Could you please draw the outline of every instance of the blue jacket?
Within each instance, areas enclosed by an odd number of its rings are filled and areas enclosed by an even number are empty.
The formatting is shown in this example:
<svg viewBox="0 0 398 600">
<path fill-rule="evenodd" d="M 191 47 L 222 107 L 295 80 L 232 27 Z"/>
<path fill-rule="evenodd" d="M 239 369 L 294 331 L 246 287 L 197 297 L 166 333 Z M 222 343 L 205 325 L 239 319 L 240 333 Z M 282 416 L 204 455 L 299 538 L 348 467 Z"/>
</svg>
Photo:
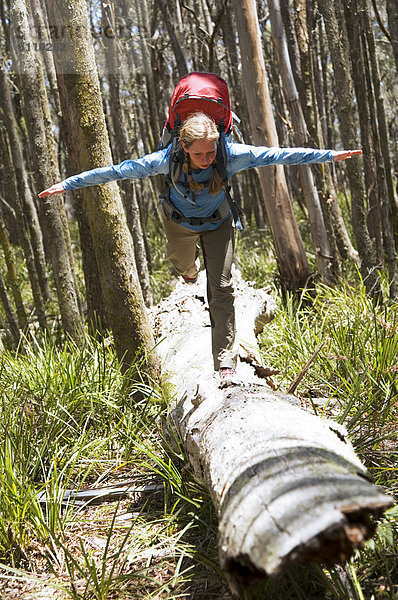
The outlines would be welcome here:
<svg viewBox="0 0 398 600">
<path fill-rule="evenodd" d="M 240 144 L 225 140 L 227 159 L 227 174 L 229 178 L 241 171 L 257 167 L 280 164 L 292 165 L 330 162 L 334 161 L 334 152 L 330 150 L 319 150 L 308 148 L 287 148 L 287 149 Z M 119 164 L 98 168 L 72 176 L 63 181 L 66 190 L 72 190 L 88 186 L 100 184 L 116 180 L 129 179 L 136 179 L 160 174 L 167 175 L 169 170 L 169 162 L 170 146 L 137 159 L 126 160 Z M 222 189 L 217 195 L 211 196 L 206 185 L 200 192 L 195 192 L 195 199 L 186 194 L 185 188 L 178 184 L 170 188 L 170 198 L 175 207 L 186 217 L 206 217 L 211 216 L 224 200 L 224 192 Z M 200 183 L 209 183 L 212 167 L 205 169 L 192 171 L 193 178 Z M 221 224 L 206 222 L 200 225 L 181 224 L 196 231 L 214 230 Z"/>
</svg>

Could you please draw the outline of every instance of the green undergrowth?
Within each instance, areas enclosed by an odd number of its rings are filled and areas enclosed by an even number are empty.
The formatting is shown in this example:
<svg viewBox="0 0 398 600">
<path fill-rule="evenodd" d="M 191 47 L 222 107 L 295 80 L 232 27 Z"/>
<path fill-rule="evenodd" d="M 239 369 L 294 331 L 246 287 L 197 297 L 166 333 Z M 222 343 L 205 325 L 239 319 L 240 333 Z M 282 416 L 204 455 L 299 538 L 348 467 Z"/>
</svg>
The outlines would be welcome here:
<svg viewBox="0 0 398 600">
<path fill-rule="evenodd" d="M 395 451 L 398 402 L 398 317 L 396 304 L 389 304 L 383 307 L 375 307 L 367 297 L 363 285 L 351 286 L 343 284 L 332 288 L 319 284 L 314 291 L 304 293 L 298 298 L 291 295 L 279 300 L 279 307 L 275 319 L 263 330 L 260 341 L 264 363 L 278 370 L 277 384 L 280 389 L 287 389 L 310 361 L 309 368 L 300 382 L 297 393 L 307 400 L 318 415 L 328 414 L 346 426 L 357 450 L 368 463 L 379 481 L 391 487 L 396 485 L 396 480 L 391 480 L 389 460 L 384 461 L 383 456 L 388 455 L 388 449 Z"/>
<path fill-rule="evenodd" d="M 342 265 L 346 277 L 332 288 L 315 282 L 313 289 L 297 295 L 281 290 L 277 280 L 274 261 L 270 259 L 269 240 L 251 232 L 238 241 L 238 260 L 245 278 L 254 281 L 255 285 L 269 288 L 276 301 L 277 309 L 274 320 L 265 326 L 259 340 L 263 364 L 279 373 L 273 377 L 273 386 L 285 392 L 299 377 L 299 382 L 295 392 L 306 406 L 321 417 L 330 417 L 345 425 L 358 455 L 367 467 L 374 482 L 382 486 L 386 492 L 398 499 L 398 429 L 398 304 L 388 300 L 388 283 L 381 273 L 385 301 L 383 306 L 377 306 L 369 299 L 356 269 L 350 264 Z M 269 583 L 258 591 L 258 597 L 271 598 L 275 593 L 282 598 L 352 598 L 357 599 L 398 598 L 398 569 L 395 557 L 398 547 L 398 511 L 393 507 L 381 522 L 373 539 L 367 542 L 364 549 L 353 557 L 345 570 L 299 569 L 281 581 Z"/>
<path fill-rule="evenodd" d="M 215 517 L 207 493 L 197 484 L 184 467 L 184 457 L 177 440 L 172 438 L 172 447 L 163 439 L 160 424 L 166 417 L 167 397 L 162 389 L 141 380 L 139 359 L 123 376 L 112 345 L 108 340 L 90 340 L 82 349 L 67 343 L 62 348 L 49 341 L 30 338 L 19 355 L 4 350 L 0 359 L 0 384 L 2 391 L 0 419 L 0 554 L 0 598 L 4 592 L 8 598 L 34 598 L 46 585 L 51 598 L 72 598 L 76 600 L 123 598 L 139 598 L 222 597 L 227 593 L 217 562 Z M 131 491 L 114 500 L 110 498 L 95 504 L 67 500 L 67 494 L 90 488 L 102 488 L 110 485 L 123 486 L 127 481 Z"/>
<path fill-rule="evenodd" d="M 163 433 L 172 391 L 166 386 L 162 389 L 142 376 L 139 356 L 128 373 L 122 374 L 110 339 L 88 339 L 82 348 L 60 342 L 61 336 L 32 336 L 21 344 L 20 352 L 5 350 L 0 353 L 0 575 L 0 598 L 35 600 L 47 585 L 48 598 L 83 600 L 162 599 L 231 600 L 219 567 L 217 551 L 217 521 L 209 496 L 191 474 L 178 440 Z M 355 269 L 346 266 L 346 279 L 332 288 L 317 283 L 313 290 L 297 295 L 281 293 L 269 235 L 255 233 L 248 228 L 237 242 L 238 263 L 245 277 L 261 287 L 269 287 L 277 302 L 276 316 L 259 337 L 263 364 L 279 372 L 272 378 L 276 389 L 285 390 L 302 374 L 296 393 L 305 405 L 321 417 L 330 417 L 344 424 L 358 453 L 375 482 L 397 498 L 398 306 L 388 302 L 376 308 L 368 298 Z M 343 567 L 327 570 L 317 566 L 297 567 L 279 579 L 262 582 L 257 589 L 242 596 L 245 600 L 292 599 L 361 600 L 398 599 L 398 511 L 393 507 L 381 521 L 374 538 Z M 157 301 L 172 287 L 173 275 L 165 259 L 165 243 L 161 232 L 153 233 L 151 281 Z M 121 486 L 128 482 L 131 487 L 130 493 L 93 504 L 65 500 L 67 493 L 113 485 Z"/>
<path fill-rule="evenodd" d="M 278 389 L 285 390 L 303 373 L 304 367 L 308 367 L 295 392 L 310 409 L 320 416 L 330 417 L 345 425 L 358 454 L 368 469 L 372 479 L 396 499 L 398 495 L 398 433 L 397 429 L 398 407 L 398 313 L 396 303 L 387 303 L 382 307 L 375 307 L 367 297 L 363 284 L 351 285 L 343 283 L 333 288 L 318 284 L 315 289 L 298 297 L 291 295 L 277 296 L 278 308 L 275 318 L 264 330 L 260 338 L 261 350 L 264 364 L 280 372 L 273 380 Z M 327 588 L 330 582 L 329 598 L 398 598 L 398 569 L 395 557 L 398 545 L 398 511 L 393 507 L 381 523 L 374 538 L 366 543 L 364 550 L 356 553 L 349 566 L 351 593 L 338 591 L 341 572 L 337 570 L 322 574 Z"/>
</svg>

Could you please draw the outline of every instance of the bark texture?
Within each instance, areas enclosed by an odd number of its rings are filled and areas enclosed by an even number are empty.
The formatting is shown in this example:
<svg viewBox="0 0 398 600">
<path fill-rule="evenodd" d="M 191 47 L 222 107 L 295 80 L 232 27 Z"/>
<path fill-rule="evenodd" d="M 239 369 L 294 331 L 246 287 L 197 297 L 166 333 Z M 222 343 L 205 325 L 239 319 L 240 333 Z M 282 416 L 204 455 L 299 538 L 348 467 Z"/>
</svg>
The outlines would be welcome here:
<svg viewBox="0 0 398 600">
<path fill-rule="evenodd" d="M 397 73 L 398 75 L 398 5 L 395 0 L 386 0 L 386 5 L 388 17 L 388 22 L 390 34 L 390 40 L 393 50 L 396 68 Z"/>
<path fill-rule="evenodd" d="M 11 0 L 11 15 L 14 21 L 19 23 L 20 36 L 23 43 L 18 52 L 17 56 L 19 67 L 24 110 L 33 158 L 35 183 L 40 190 L 47 188 L 60 178 L 58 169 L 55 144 L 50 125 L 46 127 L 45 120 L 49 125 L 51 122 L 43 71 L 40 63 L 36 63 L 33 51 L 29 46 L 30 34 L 29 17 L 24 0 Z M 63 222 L 62 214 L 65 210 L 62 200 L 58 197 L 42 199 L 43 214 L 57 291 L 57 295 L 64 331 L 77 342 L 81 341 L 83 334 L 83 324 L 81 319 L 78 299 L 70 253 L 68 249 L 70 245 L 69 232 Z"/>
<path fill-rule="evenodd" d="M 178 285 L 171 297 L 159 305 L 156 316 L 164 367 L 176 388 L 176 407 L 171 413 L 167 431 L 177 429 L 191 467 L 196 477 L 208 487 L 219 519 L 219 554 L 221 564 L 233 592 L 240 594 L 260 577 L 279 575 L 292 565 L 313 562 L 333 564 L 343 561 L 374 532 L 375 527 L 370 517 L 379 514 L 392 504 L 392 499 L 371 483 L 364 467 L 356 456 L 344 428 L 333 421 L 317 417 L 301 409 L 299 399 L 294 396 L 273 391 L 251 372 L 250 360 L 259 374 L 270 375 L 269 370 L 256 364 L 257 351 L 254 333 L 257 324 L 268 322 L 272 317 L 274 302 L 260 290 L 253 290 L 235 277 L 239 352 L 244 361 L 238 368 L 241 384 L 221 390 L 211 372 L 210 335 L 203 296 L 205 283 L 203 278 L 194 286 Z M 192 329 L 196 331 L 194 346 L 192 340 Z"/>
<path fill-rule="evenodd" d="M 331 3 L 327 0 L 319 0 L 318 5 L 324 21 L 333 67 L 336 84 L 337 111 L 339 119 L 341 136 L 344 147 L 348 149 L 358 148 L 357 129 L 352 114 L 352 107 L 354 103 L 353 85 L 349 65 L 346 58 L 348 51 L 344 45 L 344 36 L 341 35 L 335 10 L 339 8 L 338 3 Z M 351 200 L 352 222 L 358 250 L 361 261 L 361 274 L 368 293 L 377 301 L 381 298 L 380 278 L 378 272 L 379 266 L 375 258 L 366 220 L 366 209 L 365 205 L 366 195 L 363 175 L 357 161 L 347 161 L 346 167 L 351 189 Z M 350 11 L 352 4 L 351 0 L 344 4 Z"/>
<path fill-rule="evenodd" d="M 129 234 L 116 182 L 98 187 L 97 195 L 87 194 L 86 206 L 89 223 L 100 273 L 101 285 L 118 356 L 126 367 L 135 361 L 138 351 L 147 352 L 147 370 L 154 376 L 157 371 L 157 357 L 153 350 L 153 341 L 139 283 Z M 52 23 L 63 23 L 67 32 L 63 41 L 62 49 L 55 52 L 58 83 L 62 90 L 63 110 L 72 128 L 75 144 L 79 152 L 81 170 L 112 164 L 112 160 L 102 104 L 102 99 L 91 40 L 85 2 L 81 0 L 65 3 L 61 0 L 46 3 Z"/>
<path fill-rule="evenodd" d="M 256 7 L 254 0 L 245 0 L 241 3 L 235 0 L 233 5 L 238 28 L 242 65 L 242 69 L 247 103 L 249 111 L 253 142 L 257 145 L 278 146 L 278 142 L 265 70 Z M 295 290 L 305 285 L 311 275 L 305 253 L 302 241 L 295 219 L 290 198 L 288 192 L 283 167 L 276 165 L 259 170 L 265 206 L 273 237 L 278 265 L 282 281 L 286 287 Z"/>
</svg>

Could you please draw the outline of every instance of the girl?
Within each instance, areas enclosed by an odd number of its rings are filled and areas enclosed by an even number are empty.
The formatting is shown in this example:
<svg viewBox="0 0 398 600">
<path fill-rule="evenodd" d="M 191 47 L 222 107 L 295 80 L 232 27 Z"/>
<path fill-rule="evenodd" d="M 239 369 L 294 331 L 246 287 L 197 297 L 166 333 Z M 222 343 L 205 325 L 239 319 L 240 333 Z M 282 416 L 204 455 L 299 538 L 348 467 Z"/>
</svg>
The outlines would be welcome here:
<svg viewBox="0 0 398 600">
<path fill-rule="evenodd" d="M 207 289 L 212 332 L 212 348 L 214 368 L 219 374 L 222 387 L 234 382 L 236 365 L 234 300 L 231 279 L 231 268 L 234 252 L 234 229 L 229 206 L 215 164 L 219 135 L 226 149 L 228 178 L 243 170 L 262 166 L 280 164 L 302 164 L 338 161 L 348 159 L 357 154 L 361 154 L 361 150 L 347 151 L 317 150 L 308 148 L 277 148 L 259 147 L 235 143 L 221 133 L 213 119 L 203 113 L 194 113 L 187 118 L 180 128 L 179 142 L 185 154 L 185 160 L 180 177 L 170 188 L 169 195 L 162 203 L 162 219 L 167 239 L 167 256 L 186 283 L 194 283 L 198 278 L 197 257 L 198 252 L 197 241 L 201 245 L 207 277 Z M 170 145 L 168 147 L 137 159 L 127 160 L 117 165 L 93 169 L 71 177 L 39 193 L 41 198 L 54 194 L 120 179 L 134 179 L 162 174 L 167 175 L 169 171 Z"/>
</svg>

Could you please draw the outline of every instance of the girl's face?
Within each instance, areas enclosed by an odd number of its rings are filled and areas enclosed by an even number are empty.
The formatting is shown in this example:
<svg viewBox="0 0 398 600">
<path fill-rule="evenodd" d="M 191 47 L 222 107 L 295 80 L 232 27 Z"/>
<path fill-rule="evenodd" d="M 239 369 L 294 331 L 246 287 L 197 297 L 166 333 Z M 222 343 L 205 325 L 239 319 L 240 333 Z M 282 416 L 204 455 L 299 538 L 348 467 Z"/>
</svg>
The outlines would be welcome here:
<svg viewBox="0 0 398 600">
<path fill-rule="evenodd" d="M 207 140 L 205 139 L 201 140 L 196 140 L 188 146 L 182 141 L 183 150 L 190 155 L 191 165 L 193 169 L 205 169 L 209 167 L 213 162 L 216 156 L 217 148 L 216 142 L 213 140 Z"/>
</svg>

